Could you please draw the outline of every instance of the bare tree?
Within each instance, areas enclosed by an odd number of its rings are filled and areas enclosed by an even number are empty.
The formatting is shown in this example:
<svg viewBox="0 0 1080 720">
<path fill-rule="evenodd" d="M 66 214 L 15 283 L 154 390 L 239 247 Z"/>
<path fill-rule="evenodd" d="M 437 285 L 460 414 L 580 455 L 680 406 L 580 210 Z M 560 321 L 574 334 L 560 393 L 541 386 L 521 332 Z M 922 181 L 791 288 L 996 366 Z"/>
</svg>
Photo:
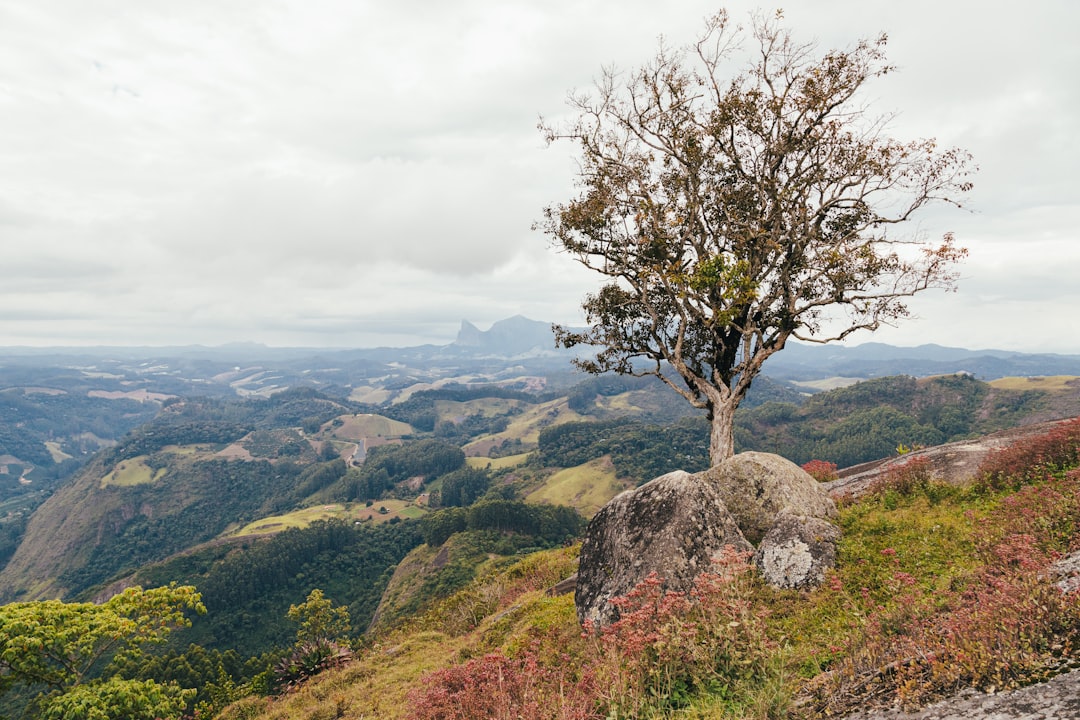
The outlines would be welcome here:
<svg viewBox="0 0 1080 720">
<path fill-rule="evenodd" d="M 958 149 L 939 150 L 933 140 L 901 142 L 884 135 L 889 116 L 871 116 L 856 97 L 865 82 L 893 70 L 884 59 L 885 35 L 847 49 L 818 54 L 815 45 L 794 42 L 779 13 L 773 18 L 754 17 L 748 32 L 731 25 L 726 12 L 709 19 L 699 42 L 678 52 L 661 47 L 653 61 L 628 75 L 605 69 L 592 94 L 572 95 L 569 101 L 577 118 L 566 126 L 539 125 L 549 142 L 568 138 L 580 148 L 579 197 L 546 208 L 540 225 L 556 246 L 608 280 L 582 301 L 589 327 L 581 332 L 555 326 L 558 343 L 566 348 L 582 344 L 600 347 L 593 358 L 577 361 L 585 371 L 659 376 L 695 407 L 706 410 L 711 424 L 711 463 L 716 464 L 733 455 L 733 414 L 767 359 L 792 338 L 815 342 L 839 341 L 859 329 L 872 330 L 908 315 L 905 299 L 929 287 L 951 288 L 956 280 L 955 263 L 967 254 L 948 233 L 934 242 L 917 232 L 899 235 L 896 229 L 933 201 L 959 205 L 958 197 L 970 189 L 971 156 Z M 745 44 L 753 47 L 749 59 L 725 79 L 724 70 Z"/>
</svg>

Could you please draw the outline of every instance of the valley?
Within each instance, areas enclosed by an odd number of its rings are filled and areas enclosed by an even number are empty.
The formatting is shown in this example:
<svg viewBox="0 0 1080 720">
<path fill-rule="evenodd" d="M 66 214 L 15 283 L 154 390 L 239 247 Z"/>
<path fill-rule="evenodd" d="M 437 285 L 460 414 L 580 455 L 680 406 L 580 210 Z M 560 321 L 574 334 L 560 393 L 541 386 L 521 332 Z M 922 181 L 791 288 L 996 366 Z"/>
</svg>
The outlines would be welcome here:
<svg viewBox="0 0 1080 720">
<path fill-rule="evenodd" d="M 176 635 L 170 653 L 188 646 L 250 658 L 247 670 L 236 669 L 236 682 L 252 682 L 289 643 L 288 609 L 317 587 L 349 610 L 358 644 L 405 626 L 485 577 L 494 577 L 537 551 L 572 543 L 583 522 L 614 495 L 674 469 L 702 470 L 708 462 L 708 428 L 673 392 L 655 380 L 583 375 L 569 368 L 569 357 L 527 340 L 551 329 L 518 317 L 494 335 L 466 332 L 463 342 L 442 347 L 319 352 L 261 348 L 179 349 L 142 356 L 135 351 L 0 355 L 0 482 L 0 531 L 0 599 L 6 602 L 53 598 L 100 601 L 131 585 L 194 584 L 210 612 Z M 778 453 L 800 464 L 816 458 L 844 467 L 1023 425 L 1080 415 L 1080 359 L 967 354 L 944 360 L 938 350 L 919 362 L 949 371 L 922 376 L 876 374 L 895 363 L 860 354 L 808 355 L 757 382 L 735 419 L 738 447 Z M 981 377 L 967 370 L 988 356 L 999 366 L 1047 369 L 1046 375 Z"/>
</svg>

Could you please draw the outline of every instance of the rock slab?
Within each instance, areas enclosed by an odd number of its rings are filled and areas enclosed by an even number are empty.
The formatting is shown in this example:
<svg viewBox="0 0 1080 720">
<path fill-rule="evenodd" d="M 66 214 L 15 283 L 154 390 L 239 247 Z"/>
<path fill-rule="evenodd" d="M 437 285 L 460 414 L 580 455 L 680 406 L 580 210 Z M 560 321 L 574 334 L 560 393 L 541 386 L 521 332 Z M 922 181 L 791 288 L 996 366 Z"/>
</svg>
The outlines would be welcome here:
<svg viewBox="0 0 1080 720">
<path fill-rule="evenodd" d="M 876 710 L 864 711 L 845 717 L 845 720 L 1080 720 L 1080 671 L 1073 671 L 1055 677 L 1048 682 L 994 694 L 988 694 L 973 690 L 967 690 L 952 698 L 940 702 L 918 711 L 909 713 L 897 710 Z"/>
</svg>

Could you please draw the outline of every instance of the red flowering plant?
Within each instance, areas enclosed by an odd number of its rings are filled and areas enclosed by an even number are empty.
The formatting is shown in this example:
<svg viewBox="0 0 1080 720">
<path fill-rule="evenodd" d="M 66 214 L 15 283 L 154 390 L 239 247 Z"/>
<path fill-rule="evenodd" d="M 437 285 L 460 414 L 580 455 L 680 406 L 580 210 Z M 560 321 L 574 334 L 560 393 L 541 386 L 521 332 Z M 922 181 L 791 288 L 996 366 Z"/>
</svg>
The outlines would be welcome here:
<svg viewBox="0 0 1080 720">
<path fill-rule="evenodd" d="M 932 461 L 928 457 L 922 456 L 915 456 L 890 469 L 874 481 L 870 488 L 871 492 L 882 495 L 891 492 L 907 497 L 919 492 L 925 492 L 929 487 L 934 477 Z"/>
<path fill-rule="evenodd" d="M 545 635 L 535 637 L 532 645 L 509 656 L 499 651 L 429 674 L 410 696 L 410 720 L 462 720 L 476 718 L 587 720 L 594 718 L 639 718 L 685 705 L 700 695 L 719 692 L 734 695 L 766 674 L 768 657 L 776 645 L 766 636 L 765 611 L 752 600 L 756 582 L 747 555 L 728 547 L 717 558 L 711 572 L 699 576 L 689 593 L 665 591 L 662 580 L 654 575 L 641 582 L 626 596 L 612 601 L 621 613 L 617 621 L 598 628 L 587 622 L 582 637 L 583 645 L 571 650 L 551 646 L 560 641 Z"/>
<path fill-rule="evenodd" d="M 765 675 L 769 656 L 775 646 L 766 633 L 766 609 L 752 599 L 754 580 L 748 554 L 727 546 L 714 561 L 712 572 L 699 575 L 689 593 L 664 591 L 662 581 L 654 573 L 636 586 L 626 597 L 612 601 L 621 613 L 618 621 L 598 629 L 586 624 L 585 632 L 592 642 L 599 687 L 607 689 L 601 700 L 617 717 L 641 717 L 648 708 L 675 708 L 685 705 L 696 695 L 717 692 L 732 694 L 741 686 Z"/>
<path fill-rule="evenodd" d="M 495 720 L 600 720 L 603 716 L 596 712 L 594 683 L 589 672 L 574 678 L 572 667 L 541 663 L 534 650 L 524 650 L 514 657 L 509 657 L 500 652 L 493 652 L 458 665 L 435 671 L 426 676 L 421 686 L 409 694 L 409 716 L 410 720 L 473 720 L 480 718 Z"/>
<path fill-rule="evenodd" d="M 819 711 L 834 714 L 874 702 L 912 706 L 963 687 L 1003 688 L 1041 679 L 1080 654 L 1080 591 L 1064 592 L 1054 584 L 1049 568 L 1056 558 L 1080 545 L 1080 470 L 1069 470 L 1069 428 L 1058 428 L 1046 437 L 1034 438 L 990 459 L 982 477 L 991 481 L 982 489 L 1005 488 L 1017 482 L 1036 482 L 1002 498 L 972 524 L 969 539 L 975 565 L 971 571 L 953 577 L 947 586 L 919 585 L 910 574 L 901 571 L 895 548 L 880 551 L 894 567 L 890 578 L 873 595 L 864 587 L 861 598 L 850 598 L 851 605 L 863 608 L 862 632 L 853 634 L 847 649 L 828 672 L 810 683 Z M 1018 461 L 1038 463 L 1038 469 L 1014 465 Z M 844 595 L 843 583 L 836 582 L 829 589 Z"/>
<path fill-rule="evenodd" d="M 991 453 L 981 465 L 977 477 L 978 484 L 983 490 L 996 491 L 1007 489 L 1016 490 L 1025 484 L 1043 481 L 1051 477 L 1062 477 L 1066 470 L 1080 466 L 1080 417 L 1057 425 L 1047 433 L 1019 441 Z"/>
<path fill-rule="evenodd" d="M 832 462 L 815 459 L 814 458 L 800 467 L 818 482 L 826 482 L 838 479 L 837 464 Z"/>
</svg>

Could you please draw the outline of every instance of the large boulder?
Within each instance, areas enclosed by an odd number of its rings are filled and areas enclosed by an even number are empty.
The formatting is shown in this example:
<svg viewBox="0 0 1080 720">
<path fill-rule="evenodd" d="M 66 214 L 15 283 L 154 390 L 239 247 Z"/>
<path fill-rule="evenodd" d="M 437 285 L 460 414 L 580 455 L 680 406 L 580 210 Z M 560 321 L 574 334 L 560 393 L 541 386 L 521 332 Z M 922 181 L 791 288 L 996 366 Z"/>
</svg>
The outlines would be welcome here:
<svg viewBox="0 0 1080 720">
<path fill-rule="evenodd" d="M 840 530 L 830 521 L 837 516 L 835 505 L 819 484 L 798 466 L 778 456 L 747 451 L 699 474 L 675 471 L 615 497 L 599 511 L 587 527 L 581 551 L 575 597 L 579 620 L 603 625 L 618 618 L 610 600 L 625 595 L 654 572 L 669 590 L 689 591 L 696 576 L 710 569 L 712 560 L 726 544 L 742 551 L 755 551 L 754 560 L 765 580 L 775 587 L 804 589 L 821 583 L 827 570 L 835 565 Z"/>
<path fill-rule="evenodd" d="M 609 604 L 612 598 L 626 595 L 651 573 L 656 572 L 668 590 L 689 591 L 696 576 L 710 569 L 713 558 L 728 544 L 743 552 L 752 550 L 729 513 L 714 484 L 702 481 L 701 476 L 675 471 L 615 497 L 604 506 L 589 523 L 581 549 L 575 599 L 579 619 L 602 625 L 617 620 L 617 610 Z"/>
<path fill-rule="evenodd" d="M 755 546 L 759 545 L 782 513 L 811 518 L 832 519 L 837 515 L 835 505 L 821 485 L 797 465 L 777 455 L 758 452 L 743 452 L 699 474 L 701 483 L 713 485 L 747 540 Z"/>
</svg>

